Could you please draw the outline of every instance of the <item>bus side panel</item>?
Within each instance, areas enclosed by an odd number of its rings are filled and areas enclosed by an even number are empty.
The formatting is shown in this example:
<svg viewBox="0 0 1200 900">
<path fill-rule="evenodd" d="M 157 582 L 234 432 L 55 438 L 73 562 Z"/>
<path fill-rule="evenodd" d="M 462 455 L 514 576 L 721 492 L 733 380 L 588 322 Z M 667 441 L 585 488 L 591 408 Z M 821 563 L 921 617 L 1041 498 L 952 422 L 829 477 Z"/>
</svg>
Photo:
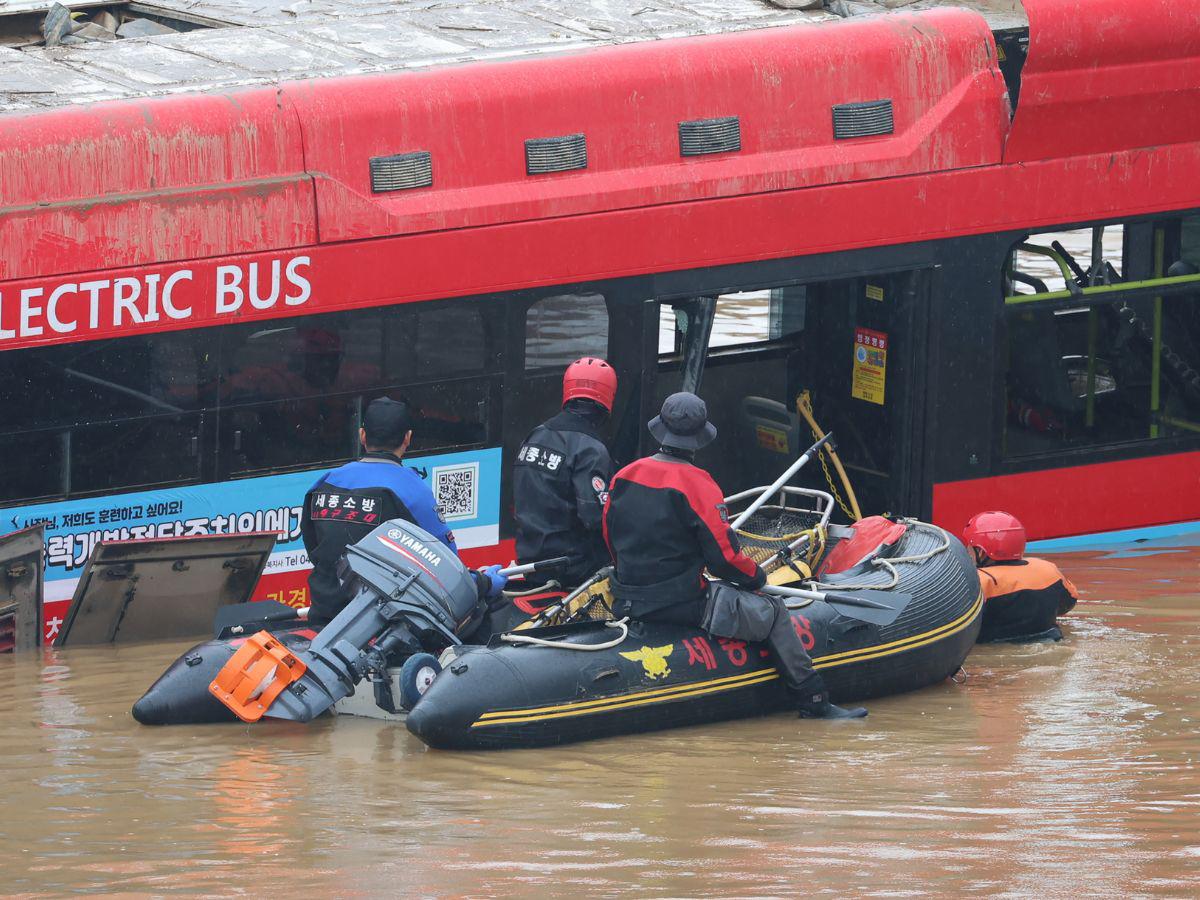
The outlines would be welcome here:
<svg viewBox="0 0 1200 900">
<path fill-rule="evenodd" d="M 1004 155 L 1005 162 L 1019 162 L 1196 141 L 1200 138 L 1200 0 L 1090 0 L 1084 5 L 1075 0 L 1023 0 L 1031 22 L 1028 59 L 1022 72 L 1020 100 Z"/>
<path fill-rule="evenodd" d="M 1073 221 L 1129 216 L 1200 205 L 1200 145 L 1173 145 L 1144 152 L 980 168 L 686 204 L 672 204 L 494 228 L 462 229 L 377 241 L 317 245 L 300 256 L 285 253 L 200 260 L 190 267 L 193 278 L 177 288 L 190 305 L 187 316 L 149 320 L 117 314 L 111 272 L 99 271 L 98 312 L 91 317 L 86 291 L 71 294 L 73 330 L 53 334 L 43 307 L 33 319 L 37 333 L 25 330 L 19 302 L 28 291 L 38 305 L 66 282 L 83 282 L 82 276 L 0 284 L 0 349 L 83 340 L 117 333 L 124 335 L 260 319 L 527 288 L 889 245 L 949 235 L 995 231 L 996 222 L 1036 229 Z M 293 264 L 304 285 L 288 282 L 295 299 L 257 308 L 247 300 L 223 310 L 244 294 L 252 262 L 268 274 L 277 261 Z M 242 268 L 237 296 L 218 299 L 222 267 Z M 163 267 L 136 275 L 168 277 L 179 267 Z M 922 231 L 913 230 L 916 219 L 927 223 Z M 796 222 L 821 223 L 798 230 Z"/>
<path fill-rule="evenodd" d="M 4 524 L 15 529 L 38 523 L 44 524 L 46 544 L 45 599 L 46 641 L 53 640 L 64 620 L 83 569 L 97 542 L 212 535 L 276 532 L 279 536 L 252 599 L 273 599 L 299 608 L 308 605 L 307 576 L 310 566 L 301 538 L 301 515 L 305 493 L 329 469 L 316 469 L 209 484 L 190 485 L 13 507 L 3 511 Z M 459 544 L 462 557 L 469 565 L 509 562 L 513 557 L 512 541 L 500 542 L 500 485 L 503 469 L 501 448 L 493 447 L 416 457 L 408 461 L 412 469 L 424 473 Z"/>
<path fill-rule="evenodd" d="M 1004 83 L 996 63 L 993 39 L 982 17 L 955 9 L 816 27 L 776 28 L 729 35 L 643 43 L 541 59 L 486 63 L 416 72 L 287 83 L 282 90 L 304 127 L 306 160 L 315 177 L 323 242 L 494 224 L 998 164 L 1009 122 Z M 432 185 L 372 194 L 370 159 L 417 151 L 432 154 Z M 582 134 L 586 140 L 585 168 L 530 176 L 526 169 L 526 140 Z M 681 154 L 680 122 L 738 116 L 741 141 L 735 150 L 686 157 Z M 894 131 L 861 137 L 834 138 L 832 109 L 836 104 L 891 100 Z"/>
<path fill-rule="evenodd" d="M 0 221 L 5 237 L 0 244 L 0 279 L 18 279 L 292 247 L 316 242 L 311 180 L 305 172 L 299 128 L 291 113 L 277 104 L 274 90 L 257 90 L 230 96 L 192 96 L 103 104 L 7 118 L 0 139 Z"/>
<path fill-rule="evenodd" d="M 933 488 L 934 522 L 959 534 L 969 518 L 979 512 L 998 508 L 1010 512 L 1027 524 L 1029 540 L 1081 535 L 1194 520 L 1200 515 L 1200 451 L 1062 468 L 937 484 Z"/>
</svg>

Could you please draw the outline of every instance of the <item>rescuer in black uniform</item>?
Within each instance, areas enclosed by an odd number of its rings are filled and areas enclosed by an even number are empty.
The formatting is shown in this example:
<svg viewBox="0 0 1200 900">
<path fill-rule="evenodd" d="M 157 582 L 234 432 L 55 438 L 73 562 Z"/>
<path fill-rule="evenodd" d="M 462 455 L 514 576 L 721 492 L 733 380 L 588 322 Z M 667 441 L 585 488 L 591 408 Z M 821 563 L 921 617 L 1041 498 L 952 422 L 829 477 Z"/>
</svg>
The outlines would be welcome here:
<svg viewBox="0 0 1200 900">
<path fill-rule="evenodd" d="M 566 585 L 576 585 L 610 562 L 602 531 L 603 507 L 615 466 L 600 434 L 612 410 L 617 387 L 617 374 L 606 361 L 588 356 L 570 364 L 563 377 L 563 410 L 531 432 L 518 451 L 514 475 L 514 504 L 517 561 L 523 563 L 566 556 L 573 562 L 560 570 L 560 580 Z"/>
<path fill-rule="evenodd" d="M 454 536 L 444 521 L 432 491 L 421 476 L 401 463 L 412 437 L 412 416 L 406 403 L 382 397 L 371 401 L 364 415 L 359 437 L 365 451 L 363 457 L 323 476 L 306 495 L 301 524 L 303 542 L 313 567 L 309 575 L 311 602 L 309 621 L 319 627 L 329 623 L 352 598 L 353 585 L 341 582 L 338 567 L 347 547 L 363 538 L 381 523 L 398 517 L 415 524 L 457 553 Z M 475 573 L 481 599 L 498 598 L 506 582 L 496 565 Z"/>
<path fill-rule="evenodd" d="M 702 627 L 714 636 L 761 642 L 768 647 L 786 687 L 795 699 L 802 718 L 858 718 L 866 715 L 866 709 L 847 710 L 832 704 L 822 678 L 815 671 L 781 599 L 753 592 L 767 582 L 761 567 L 741 552 L 735 532 L 730 527 L 721 489 L 707 472 L 693 464 L 694 452 L 714 440 L 717 429 L 707 421 L 706 406 L 699 396 L 681 391 L 667 398 L 659 415 L 647 425 L 662 447 L 658 453 L 625 466 L 613 479 L 604 518 L 605 535 L 615 561 L 615 573 L 610 582 L 615 601 L 614 614 L 644 621 Z M 725 581 L 708 583 L 703 576 L 704 569 Z"/>
</svg>

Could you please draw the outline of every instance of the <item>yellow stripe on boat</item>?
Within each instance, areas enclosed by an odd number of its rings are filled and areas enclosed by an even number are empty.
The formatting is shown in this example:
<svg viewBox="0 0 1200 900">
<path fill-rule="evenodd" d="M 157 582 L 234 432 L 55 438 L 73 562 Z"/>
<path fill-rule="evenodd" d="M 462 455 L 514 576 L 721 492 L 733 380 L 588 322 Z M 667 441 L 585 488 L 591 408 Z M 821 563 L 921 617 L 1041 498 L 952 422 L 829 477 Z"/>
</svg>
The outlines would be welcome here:
<svg viewBox="0 0 1200 900">
<path fill-rule="evenodd" d="M 645 702 L 674 699 L 703 690 L 707 693 L 741 687 L 751 680 L 755 683 L 766 679 L 760 676 L 778 677 L 777 671 L 773 667 L 764 669 L 757 669 L 713 680 L 680 684 L 653 690 L 622 694 L 588 701 L 580 701 L 544 707 L 486 712 L 471 727 L 487 724 L 497 724 L 497 720 L 518 717 L 523 718 L 541 716 L 548 718 L 557 717 L 565 710 L 569 710 L 569 714 L 580 714 L 596 711 L 603 711 L 613 707 L 627 705 L 631 701 Z"/>
<path fill-rule="evenodd" d="M 543 707 L 485 712 L 472 724 L 472 728 L 536 722 L 629 708 L 696 697 L 766 683 L 779 677 L 777 670 L 773 668 L 758 669 L 732 676 L 585 701 L 579 701 Z M 923 646 L 952 635 L 968 627 L 980 611 L 983 601 L 982 588 L 970 609 L 956 620 L 932 630 L 888 643 L 821 657 L 814 659 L 814 669 L 828 668 L 890 656 Z"/>
<path fill-rule="evenodd" d="M 907 637 L 887 644 L 871 646 L 820 657 L 814 660 L 814 668 L 828 668 L 848 663 L 890 655 L 927 644 L 942 637 L 951 635 L 966 628 L 980 611 L 983 603 L 982 588 L 973 605 L 958 619 L 930 631 Z"/>
</svg>

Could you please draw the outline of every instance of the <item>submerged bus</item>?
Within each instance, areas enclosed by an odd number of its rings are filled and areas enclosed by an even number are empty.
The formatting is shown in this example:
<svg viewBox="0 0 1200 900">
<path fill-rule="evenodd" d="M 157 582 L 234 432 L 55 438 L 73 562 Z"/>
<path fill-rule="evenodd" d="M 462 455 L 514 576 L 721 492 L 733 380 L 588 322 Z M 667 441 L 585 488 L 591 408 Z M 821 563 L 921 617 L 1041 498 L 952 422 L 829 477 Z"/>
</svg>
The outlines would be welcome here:
<svg viewBox="0 0 1200 900">
<path fill-rule="evenodd" d="M 422 411 L 409 462 L 428 479 L 472 564 L 512 557 L 510 462 L 527 430 L 557 409 L 563 367 L 582 354 L 609 358 L 621 378 L 610 438 L 622 462 L 650 450 L 644 425 L 667 394 L 685 387 L 702 393 L 721 434 L 700 459 L 729 491 L 768 481 L 811 441 L 797 398 L 833 433 L 863 510 L 925 517 L 957 531 L 980 508 L 1009 508 L 1038 540 L 1171 525 L 1200 519 L 1200 0 L 996 0 L 874 16 L 781 10 L 763 0 L 720 0 L 679 5 L 584 1 L 564 11 L 530 0 L 473 5 L 343 6 L 340 18 L 202 0 L 185 5 L 71 4 L 81 15 L 151 16 L 171 34 L 54 47 L 25 43 L 0 58 L 0 448 L 0 513 L 6 530 L 45 524 L 49 638 L 96 541 L 257 531 L 280 534 L 259 594 L 305 606 L 307 564 L 299 538 L 300 499 L 319 473 L 354 456 L 362 406 L 376 395 L 405 396 Z"/>
</svg>

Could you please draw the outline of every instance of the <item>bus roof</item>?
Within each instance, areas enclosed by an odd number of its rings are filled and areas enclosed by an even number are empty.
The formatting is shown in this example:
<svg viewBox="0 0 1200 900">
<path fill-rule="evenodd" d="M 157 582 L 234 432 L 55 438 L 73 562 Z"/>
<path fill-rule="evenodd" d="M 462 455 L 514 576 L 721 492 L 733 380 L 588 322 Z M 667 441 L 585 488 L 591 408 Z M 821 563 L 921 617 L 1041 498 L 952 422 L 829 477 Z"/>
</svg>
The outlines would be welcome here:
<svg viewBox="0 0 1200 900">
<path fill-rule="evenodd" d="M 994 31 L 1024 27 L 1027 21 L 1019 0 L 833 0 L 826 9 L 806 10 L 784 7 L 813 6 L 812 0 L 580 0 L 565 5 L 549 0 L 417 0 L 158 0 L 154 3 L 68 0 L 75 23 L 62 23 L 60 44 L 44 35 L 51 3 L 46 0 L 0 0 L 0 113 L 30 111 L 91 102 L 190 93 L 206 93 L 292 80 L 417 69 L 487 60 L 491 61 L 666 38 L 716 34 L 787 25 L 840 21 L 835 9 L 853 16 L 944 7 L 970 8 L 983 14 Z M 112 39 L 103 26 L 118 26 L 125 35 Z"/>
</svg>

